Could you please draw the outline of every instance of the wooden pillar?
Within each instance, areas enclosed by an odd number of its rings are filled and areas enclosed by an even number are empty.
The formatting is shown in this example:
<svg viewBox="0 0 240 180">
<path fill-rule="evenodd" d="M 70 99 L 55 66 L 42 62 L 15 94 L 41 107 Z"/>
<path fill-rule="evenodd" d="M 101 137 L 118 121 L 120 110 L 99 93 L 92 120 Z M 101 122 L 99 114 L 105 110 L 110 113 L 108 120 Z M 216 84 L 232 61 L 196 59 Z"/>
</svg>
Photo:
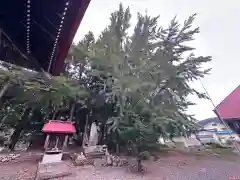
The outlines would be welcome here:
<svg viewBox="0 0 240 180">
<path fill-rule="evenodd" d="M 66 135 L 64 141 L 63 145 L 63 149 L 65 149 L 67 147 L 68 139 L 68 135 Z"/>
<path fill-rule="evenodd" d="M 58 135 L 56 138 L 55 149 L 58 149 L 59 139 Z"/>
<path fill-rule="evenodd" d="M 44 149 L 46 150 L 49 144 L 49 141 L 50 135 L 48 134 L 45 140 Z"/>
</svg>

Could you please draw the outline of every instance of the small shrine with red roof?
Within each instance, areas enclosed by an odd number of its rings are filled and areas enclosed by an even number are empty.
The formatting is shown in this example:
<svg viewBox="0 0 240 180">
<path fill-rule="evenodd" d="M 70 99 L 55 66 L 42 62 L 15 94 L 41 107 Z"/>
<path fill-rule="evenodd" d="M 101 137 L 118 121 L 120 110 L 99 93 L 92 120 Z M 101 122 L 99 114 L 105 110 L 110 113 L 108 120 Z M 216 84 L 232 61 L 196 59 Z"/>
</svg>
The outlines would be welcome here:
<svg viewBox="0 0 240 180">
<path fill-rule="evenodd" d="M 48 122 L 44 124 L 42 131 L 43 132 L 47 134 L 44 146 L 45 152 L 43 158 L 42 163 L 47 163 L 58 162 L 62 160 L 62 154 L 63 150 L 67 147 L 68 139 L 69 135 L 71 135 L 74 133 L 76 133 L 76 130 L 73 122 L 71 121 L 53 120 L 49 120 Z"/>
</svg>

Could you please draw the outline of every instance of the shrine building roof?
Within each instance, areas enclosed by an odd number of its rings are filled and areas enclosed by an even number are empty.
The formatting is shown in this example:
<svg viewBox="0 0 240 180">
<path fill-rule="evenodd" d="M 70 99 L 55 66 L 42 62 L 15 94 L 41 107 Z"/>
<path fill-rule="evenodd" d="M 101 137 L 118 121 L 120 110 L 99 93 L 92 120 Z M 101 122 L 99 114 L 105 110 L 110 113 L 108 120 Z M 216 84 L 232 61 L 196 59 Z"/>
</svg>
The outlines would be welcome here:
<svg viewBox="0 0 240 180">
<path fill-rule="evenodd" d="M 238 119 L 240 118 L 240 104 L 239 106 L 240 100 L 240 86 L 239 86 L 234 90 L 218 105 L 217 105 L 216 109 L 220 117 L 225 120 Z"/>
<path fill-rule="evenodd" d="M 16 65 L 29 64 L 33 57 L 42 69 L 54 75 L 59 75 L 62 71 L 64 67 L 64 62 L 76 32 L 81 22 L 87 8 L 91 0 L 5 0 L 0 2 L 0 30 L 9 40 L 20 53 L 24 57 L 24 63 L 20 63 L 20 58 L 15 58 L 16 62 L 13 63 Z"/>
<path fill-rule="evenodd" d="M 42 131 L 42 132 L 47 133 L 57 133 L 68 134 L 72 134 L 76 132 L 75 126 L 74 126 L 72 121 L 68 121 L 54 120 L 49 120 L 48 122 L 44 124 Z"/>
</svg>

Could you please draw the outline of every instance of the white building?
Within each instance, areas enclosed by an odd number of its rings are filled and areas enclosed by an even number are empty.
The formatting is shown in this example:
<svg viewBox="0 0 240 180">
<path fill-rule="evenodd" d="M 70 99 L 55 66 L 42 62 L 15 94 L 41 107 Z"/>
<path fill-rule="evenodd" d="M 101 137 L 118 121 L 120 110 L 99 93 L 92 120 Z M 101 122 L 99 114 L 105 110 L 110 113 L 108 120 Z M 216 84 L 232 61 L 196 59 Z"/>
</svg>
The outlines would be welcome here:
<svg viewBox="0 0 240 180">
<path fill-rule="evenodd" d="M 236 140 L 240 139 L 239 138 L 239 136 L 234 132 L 228 128 L 216 117 L 217 118 L 211 118 L 200 121 L 199 122 L 200 125 L 204 127 L 203 128 L 200 132 L 199 130 L 198 137 L 199 137 L 201 141 L 208 141 L 211 137 L 214 139 L 218 139 L 222 142 L 224 142 L 228 139 L 231 139 L 231 137 Z"/>
</svg>

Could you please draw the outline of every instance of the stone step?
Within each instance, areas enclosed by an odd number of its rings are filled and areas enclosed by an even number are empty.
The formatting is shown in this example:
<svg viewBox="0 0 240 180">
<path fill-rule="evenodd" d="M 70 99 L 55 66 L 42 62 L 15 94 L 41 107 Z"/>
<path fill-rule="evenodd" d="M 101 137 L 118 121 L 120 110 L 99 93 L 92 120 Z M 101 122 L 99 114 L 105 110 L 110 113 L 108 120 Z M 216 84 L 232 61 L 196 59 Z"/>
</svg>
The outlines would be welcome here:
<svg viewBox="0 0 240 180">
<path fill-rule="evenodd" d="M 45 164 L 39 163 L 38 170 L 36 177 L 36 180 L 44 180 L 56 178 L 60 178 L 62 177 L 71 175 L 71 169 L 69 165 L 65 162 L 60 162 L 58 163 L 49 163 Z"/>
</svg>

